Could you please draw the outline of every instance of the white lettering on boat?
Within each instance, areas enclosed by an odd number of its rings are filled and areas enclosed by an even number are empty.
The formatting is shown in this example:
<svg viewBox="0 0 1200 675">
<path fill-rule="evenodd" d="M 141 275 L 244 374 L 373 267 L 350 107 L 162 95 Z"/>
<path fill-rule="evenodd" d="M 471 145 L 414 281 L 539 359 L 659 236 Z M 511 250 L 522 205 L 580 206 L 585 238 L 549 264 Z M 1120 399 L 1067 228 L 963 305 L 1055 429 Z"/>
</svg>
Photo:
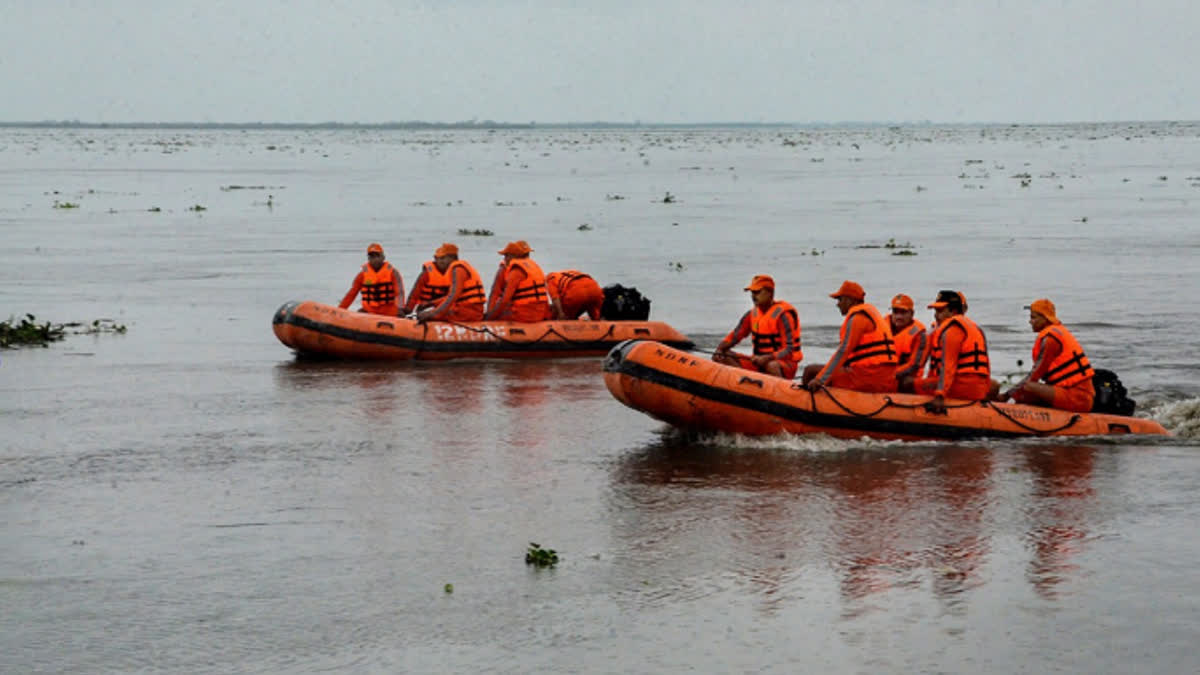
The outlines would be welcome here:
<svg viewBox="0 0 1200 675">
<path fill-rule="evenodd" d="M 1008 410 L 1008 415 L 1013 418 L 1025 420 L 1047 422 L 1051 422 L 1051 416 L 1048 411 L 1032 410 L 1014 407 Z"/>
</svg>

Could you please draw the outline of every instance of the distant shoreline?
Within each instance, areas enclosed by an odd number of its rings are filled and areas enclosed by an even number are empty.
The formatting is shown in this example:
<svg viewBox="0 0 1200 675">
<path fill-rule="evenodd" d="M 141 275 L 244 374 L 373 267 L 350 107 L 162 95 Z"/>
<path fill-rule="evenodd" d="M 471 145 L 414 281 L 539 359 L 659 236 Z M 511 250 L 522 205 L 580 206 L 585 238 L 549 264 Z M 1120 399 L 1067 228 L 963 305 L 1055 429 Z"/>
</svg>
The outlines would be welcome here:
<svg viewBox="0 0 1200 675">
<path fill-rule="evenodd" d="M 73 121 L 0 121 L 0 128 L 101 129 L 165 130 L 529 130 L 539 129 L 560 130 L 672 130 L 695 129 L 845 129 L 895 128 L 1046 127 L 1136 125 L 1192 125 L 1198 122 L 1180 120 L 1036 123 L 1032 122 L 987 122 L 965 123 L 907 122 L 847 122 L 825 123 L 751 122 L 652 123 L 632 122 L 504 123 L 487 120 L 459 122 L 418 122 L 352 123 L 332 122 L 310 123 L 272 122 L 114 122 L 110 123 Z"/>
<path fill-rule="evenodd" d="M 70 121 L 26 121 L 0 122 L 1 128 L 114 129 L 179 129 L 250 130 L 445 130 L 570 129 L 680 129 L 703 128 L 843 128 L 903 126 L 907 127 L 936 126 L 931 123 L 797 123 L 777 122 L 755 123 L 723 122 L 677 123 L 608 122 L 526 123 L 512 123 L 487 121 L 425 122 L 420 121 L 375 123 L 337 122 L 305 123 L 281 122 L 115 122 L 111 123 Z"/>
</svg>

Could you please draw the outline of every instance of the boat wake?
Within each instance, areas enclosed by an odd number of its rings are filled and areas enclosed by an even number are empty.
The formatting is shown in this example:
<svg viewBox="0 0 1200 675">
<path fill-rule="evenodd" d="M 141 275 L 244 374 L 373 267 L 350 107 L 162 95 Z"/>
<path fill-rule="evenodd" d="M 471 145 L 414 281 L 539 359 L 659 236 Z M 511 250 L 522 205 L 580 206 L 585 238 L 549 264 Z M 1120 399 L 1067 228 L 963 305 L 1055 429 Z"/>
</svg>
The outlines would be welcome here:
<svg viewBox="0 0 1200 675">
<path fill-rule="evenodd" d="M 1182 400 L 1162 403 L 1151 408 L 1148 412 L 1150 417 L 1158 421 L 1173 434 L 1176 438 L 1192 440 L 1200 440 L 1200 398 L 1190 398 Z"/>
</svg>

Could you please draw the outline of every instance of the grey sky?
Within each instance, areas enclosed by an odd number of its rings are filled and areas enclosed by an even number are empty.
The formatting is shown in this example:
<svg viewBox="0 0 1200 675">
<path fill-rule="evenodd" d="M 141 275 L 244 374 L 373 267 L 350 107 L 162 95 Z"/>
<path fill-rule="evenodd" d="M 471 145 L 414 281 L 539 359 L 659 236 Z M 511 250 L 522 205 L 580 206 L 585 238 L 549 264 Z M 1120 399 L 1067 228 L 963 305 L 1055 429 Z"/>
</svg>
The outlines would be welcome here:
<svg viewBox="0 0 1200 675">
<path fill-rule="evenodd" d="M 350 122 L 491 120 L 510 122 L 896 121 L 1023 122 L 1200 119 L 1200 93 L 1194 63 L 1200 4 L 1173 0 L 1142 2 L 1059 1 L 925 2 L 893 0 L 764 1 L 668 0 L 389 2 L 382 0 L 168 0 L 4 0 L 0 5 L 0 120 Z"/>
</svg>

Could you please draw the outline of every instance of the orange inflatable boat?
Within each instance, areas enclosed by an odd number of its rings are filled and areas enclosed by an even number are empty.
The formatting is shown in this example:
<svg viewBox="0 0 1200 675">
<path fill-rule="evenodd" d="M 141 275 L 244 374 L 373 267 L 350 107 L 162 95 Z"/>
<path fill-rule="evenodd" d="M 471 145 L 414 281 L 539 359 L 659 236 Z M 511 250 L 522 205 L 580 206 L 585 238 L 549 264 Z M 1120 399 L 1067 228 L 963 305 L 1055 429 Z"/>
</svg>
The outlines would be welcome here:
<svg viewBox="0 0 1200 675">
<path fill-rule="evenodd" d="M 534 323 L 519 323 L 503 321 L 419 323 L 412 319 L 362 313 L 312 301 L 293 301 L 282 305 L 273 317 L 273 332 L 283 344 L 301 353 L 352 359 L 381 360 L 443 360 L 459 358 L 495 358 L 512 359 L 602 356 L 620 342 L 633 338 L 644 338 L 686 349 L 693 343 L 669 325 L 655 321 L 550 321 Z"/>
<path fill-rule="evenodd" d="M 635 340 L 616 346 L 604 360 L 604 382 L 615 398 L 634 409 L 683 429 L 717 431 L 755 435 L 823 433 L 840 438 L 868 437 L 893 440 L 955 439 L 978 437 L 1069 436 L 1121 434 L 1169 434 L 1157 421 L 1097 413 L 1078 413 L 1018 404 L 947 400 L 947 413 L 935 414 L 924 410 L 930 396 L 906 394 L 877 394 L 830 388 L 811 393 L 796 382 L 715 363 L 709 359 L 656 342 Z"/>
</svg>

